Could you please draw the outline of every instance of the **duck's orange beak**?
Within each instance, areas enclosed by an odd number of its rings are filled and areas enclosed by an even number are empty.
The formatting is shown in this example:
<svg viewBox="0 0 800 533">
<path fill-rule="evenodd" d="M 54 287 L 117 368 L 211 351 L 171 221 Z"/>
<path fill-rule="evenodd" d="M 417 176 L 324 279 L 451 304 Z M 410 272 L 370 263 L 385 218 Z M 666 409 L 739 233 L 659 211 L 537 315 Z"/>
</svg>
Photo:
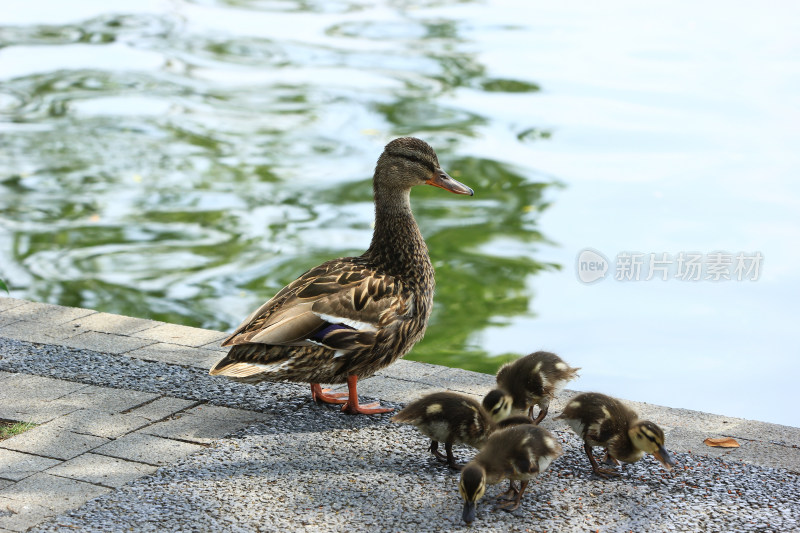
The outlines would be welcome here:
<svg viewBox="0 0 800 533">
<path fill-rule="evenodd" d="M 447 190 L 453 193 L 458 194 L 473 196 L 474 192 L 471 188 L 455 180 L 444 171 L 437 168 L 432 175 L 426 182 L 427 184 Z"/>
</svg>

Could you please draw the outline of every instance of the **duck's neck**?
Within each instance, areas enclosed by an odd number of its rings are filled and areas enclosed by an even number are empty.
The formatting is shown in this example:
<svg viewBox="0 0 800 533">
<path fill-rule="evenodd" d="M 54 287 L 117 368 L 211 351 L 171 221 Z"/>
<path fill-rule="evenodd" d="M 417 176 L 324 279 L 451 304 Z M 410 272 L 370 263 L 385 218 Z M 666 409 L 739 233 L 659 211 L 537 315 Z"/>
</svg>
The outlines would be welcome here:
<svg viewBox="0 0 800 533">
<path fill-rule="evenodd" d="M 424 271 L 431 268 L 427 247 L 411 211 L 409 190 L 401 190 L 376 186 L 374 190 L 375 212 L 375 225 L 371 245 L 364 255 L 372 262 L 391 274 L 417 277 Z"/>
</svg>

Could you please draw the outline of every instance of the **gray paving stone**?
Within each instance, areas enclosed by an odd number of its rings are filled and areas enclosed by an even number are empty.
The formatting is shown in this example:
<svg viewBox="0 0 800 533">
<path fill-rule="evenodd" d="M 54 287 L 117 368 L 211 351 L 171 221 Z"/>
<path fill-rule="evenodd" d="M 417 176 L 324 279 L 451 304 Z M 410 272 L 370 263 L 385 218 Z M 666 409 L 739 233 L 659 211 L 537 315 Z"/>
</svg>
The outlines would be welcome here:
<svg viewBox="0 0 800 533">
<path fill-rule="evenodd" d="M 1 313 L 0 316 L 0 329 L 8 325 L 9 325 L 20 322 L 20 319 L 12 317 L 4 317 Z"/>
<path fill-rule="evenodd" d="M 133 334 L 137 337 L 165 343 L 196 347 L 215 342 L 220 342 L 227 337 L 226 333 L 216 331 L 173 324 L 163 323 L 157 326 Z"/>
<path fill-rule="evenodd" d="M 106 438 L 90 435 L 79 434 L 56 427 L 49 424 L 45 424 L 0 442 L 0 448 L 18 451 L 53 458 L 67 460 L 108 442 Z"/>
<path fill-rule="evenodd" d="M 16 500 L 2 496 L 2 491 L 0 491 L 0 510 L 5 511 L 0 517 L 0 531 L 4 530 L 18 532 L 22 532 L 53 517 L 56 513 L 52 510 L 46 507 L 27 502 Z"/>
<path fill-rule="evenodd" d="M 23 305 L 30 303 L 29 301 L 15 298 L 2 296 L 0 299 L 0 314 L 10 309 Z"/>
<path fill-rule="evenodd" d="M 49 474 L 65 477 L 87 482 L 100 484 L 108 487 L 117 488 L 129 482 L 156 471 L 159 467 L 141 463 L 93 453 L 85 453 L 48 470 Z"/>
<path fill-rule="evenodd" d="M 218 352 L 225 353 L 231 348 L 229 347 L 224 347 L 220 345 L 221 340 L 216 340 L 212 342 L 199 347 L 201 348 Z"/>
<path fill-rule="evenodd" d="M 128 411 L 129 414 L 145 418 L 150 421 L 155 421 L 163 419 L 175 413 L 190 408 L 199 402 L 166 396 L 157 399 L 144 405 Z"/>
<path fill-rule="evenodd" d="M 154 361 L 200 368 L 209 368 L 223 356 L 217 351 L 169 343 L 155 343 L 142 348 L 133 350 L 124 355 L 148 361 Z"/>
<path fill-rule="evenodd" d="M 82 332 L 89 331 L 93 331 L 121 335 L 129 335 L 150 328 L 155 327 L 164 323 L 145 319 L 125 316 L 102 312 L 99 312 L 94 314 L 79 318 L 72 321 L 66 324 L 75 327 Z"/>
<path fill-rule="evenodd" d="M 16 317 L 21 320 L 38 322 L 46 324 L 50 326 L 60 325 L 81 317 L 96 313 L 94 310 L 31 302 L 20 305 L 16 305 L 2 311 L 4 318 Z"/>
<path fill-rule="evenodd" d="M 108 438 L 116 438 L 151 424 L 148 419 L 130 414 L 113 413 L 92 409 L 78 409 L 68 414 L 48 422 L 48 426 L 52 426 L 84 435 L 90 435 Z"/>
<path fill-rule="evenodd" d="M 52 475 L 45 473 L 38 473 L 0 491 L 0 496 L 5 498 L 46 508 L 53 513 L 59 513 L 76 508 L 94 498 L 111 491 L 111 489 L 93 484 L 67 478 Z"/>
<path fill-rule="evenodd" d="M 248 423 L 253 423 L 267 420 L 274 417 L 271 415 L 242 409 L 238 409 L 204 404 L 192 408 L 186 411 L 187 414 L 194 415 L 217 420 L 233 420 Z"/>
<path fill-rule="evenodd" d="M 148 464 L 160 466 L 171 463 L 185 456 L 203 449 L 203 446 L 136 432 L 121 437 L 94 450 L 95 453 Z"/>
<path fill-rule="evenodd" d="M 63 344 L 65 340 L 81 333 L 76 328 L 63 324 L 57 325 L 47 324 L 43 322 L 24 320 L 14 321 L 0 327 L 0 336 L 21 341 L 49 344 Z"/>
<path fill-rule="evenodd" d="M 50 378 L 25 374 L 13 374 L 12 376 L 8 376 L 4 379 L 2 388 L 0 388 L 0 402 L 15 399 L 42 401 L 47 401 L 55 399 L 79 390 L 88 386 L 83 384 Z"/>
<path fill-rule="evenodd" d="M 207 444 L 231 434 L 249 425 L 248 423 L 236 420 L 219 420 L 185 414 L 181 414 L 174 418 L 157 423 L 144 428 L 140 432 L 146 434 Z"/>
<path fill-rule="evenodd" d="M 455 368 L 446 368 L 440 372 L 423 377 L 419 381 L 443 389 L 447 389 L 472 395 L 478 397 L 483 397 L 492 388 L 496 385 L 494 376 Z"/>
<path fill-rule="evenodd" d="M 59 464 L 61 461 L 54 459 L 28 454 L 6 449 L 0 449 L 0 478 L 9 480 L 18 481 Z"/>
<path fill-rule="evenodd" d="M 0 400 L 0 418 L 10 420 L 34 423 L 35 424 L 44 424 L 58 417 L 74 411 L 77 407 L 61 405 L 54 405 L 53 402 L 41 401 L 27 401 L 16 399 L 14 400 Z"/>
<path fill-rule="evenodd" d="M 75 410 L 75 406 L 56 404 L 58 398 L 87 386 L 82 384 L 25 374 L 13 374 L 3 377 L 0 389 L 0 418 L 41 424 Z"/>
<path fill-rule="evenodd" d="M 403 359 L 399 359 L 387 367 L 377 372 L 375 376 L 391 377 L 397 379 L 403 379 L 413 381 L 418 381 L 424 377 L 434 375 L 446 370 L 446 367 L 425 363 L 407 360 Z"/>
<path fill-rule="evenodd" d="M 92 331 L 88 331 L 68 339 L 62 342 L 63 345 L 82 349 L 86 349 L 103 353 L 120 354 L 134 350 L 153 343 L 153 341 L 133 337 Z"/>
<path fill-rule="evenodd" d="M 14 481 L 4 479 L 0 478 L 0 490 L 1 490 L 14 483 Z"/>
<path fill-rule="evenodd" d="M 95 409 L 107 412 L 122 412 L 158 398 L 157 394 L 131 390 L 88 385 L 81 389 L 66 395 L 53 401 L 59 405 L 71 405 L 77 408 Z"/>
<path fill-rule="evenodd" d="M 9 378 L 18 374 L 8 372 L 0 371 L 0 381 L 5 380 L 3 379 Z"/>
</svg>

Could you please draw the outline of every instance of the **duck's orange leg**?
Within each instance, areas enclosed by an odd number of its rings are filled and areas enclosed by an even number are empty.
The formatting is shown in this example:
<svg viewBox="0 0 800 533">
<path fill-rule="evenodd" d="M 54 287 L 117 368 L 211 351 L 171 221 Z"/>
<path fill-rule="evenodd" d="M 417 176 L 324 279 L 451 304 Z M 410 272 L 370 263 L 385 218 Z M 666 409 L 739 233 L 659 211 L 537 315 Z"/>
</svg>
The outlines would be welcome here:
<svg viewBox="0 0 800 533">
<path fill-rule="evenodd" d="M 358 401 L 357 386 L 358 377 L 355 375 L 351 375 L 347 377 L 348 389 L 348 399 L 342 408 L 342 411 L 349 414 L 378 414 L 390 412 L 394 410 L 393 408 L 373 407 L 380 404 L 377 402 L 361 406 Z"/>
<path fill-rule="evenodd" d="M 319 383 L 310 383 L 312 400 L 316 402 L 320 402 L 332 404 L 345 404 L 347 401 L 348 393 L 332 393 L 328 394 L 332 389 L 322 389 Z"/>
</svg>

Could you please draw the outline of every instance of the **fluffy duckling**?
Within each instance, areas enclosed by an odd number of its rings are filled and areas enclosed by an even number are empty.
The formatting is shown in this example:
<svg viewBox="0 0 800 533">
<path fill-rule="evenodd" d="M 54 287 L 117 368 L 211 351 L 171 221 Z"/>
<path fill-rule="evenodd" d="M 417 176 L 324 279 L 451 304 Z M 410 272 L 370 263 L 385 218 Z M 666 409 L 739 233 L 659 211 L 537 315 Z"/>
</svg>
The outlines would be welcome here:
<svg viewBox="0 0 800 533">
<path fill-rule="evenodd" d="M 637 413 L 615 398 L 599 393 L 582 393 L 571 399 L 562 414 L 555 418 L 564 420 L 584 441 L 584 449 L 591 463 L 594 473 L 603 478 L 621 475 L 616 471 L 599 467 L 592 451 L 592 446 L 602 446 L 606 448 L 606 460 L 612 462 L 621 461 L 631 463 L 638 461 L 646 453 L 652 454 L 667 470 L 671 470 L 675 463 L 664 446 L 664 433 L 657 425 L 649 421 L 639 419 Z"/>
<path fill-rule="evenodd" d="M 562 447 L 549 431 L 529 423 L 497 431 L 488 438 L 482 450 L 462 470 L 459 491 L 464 501 L 462 518 L 468 525 L 474 521 L 477 501 L 483 496 L 487 484 L 495 484 L 507 477 L 510 481 L 510 489 L 499 498 L 498 507 L 511 511 L 517 508 L 530 479 L 547 468 L 551 462 L 562 454 Z M 514 485 L 514 480 L 520 480 L 519 490 Z"/>
<path fill-rule="evenodd" d="M 533 423 L 537 425 L 544 419 L 548 412 L 550 402 L 559 391 L 563 389 L 567 382 L 576 377 L 579 368 L 572 368 L 555 354 L 543 351 L 538 351 L 501 366 L 496 377 L 498 388 L 491 391 L 484 399 L 483 407 L 492 414 L 502 402 L 502 398 L 506 395 L 510 395 L 513 399 L 513 408 L 523 412 L 527 411 L 529 417 L 533 420 L 533 411 L 534 405 L 538 405 L 540 409 L 539 413 Z"/>
<path fill-rule="evenodd" d="M 461 470 L 462 466 L 456 463 L 452 450 L 453 444 L 465 444 L 478 449 L 482 448 L 489 436 L 497 430 L 517 424 L 531 423 L 527 417 L 518 416 L 507 418 L 511 411 L 511 398 L 507 397 L 503 403 L 505 407 L 498 412 L 498 418 L 504 419 L 497 423 L 484 409 L 479 402 L 468 396 L 452 392 L 439 392 L 430 394 L 411 403 L 391 419 L 392 422 L 412 424 L 431 440 L 430 451 L 439 459 L 446 462 L 452 469 Z M 444 442 L 446 455 L 437 450 L 440 442 Z"/>
</svg>

